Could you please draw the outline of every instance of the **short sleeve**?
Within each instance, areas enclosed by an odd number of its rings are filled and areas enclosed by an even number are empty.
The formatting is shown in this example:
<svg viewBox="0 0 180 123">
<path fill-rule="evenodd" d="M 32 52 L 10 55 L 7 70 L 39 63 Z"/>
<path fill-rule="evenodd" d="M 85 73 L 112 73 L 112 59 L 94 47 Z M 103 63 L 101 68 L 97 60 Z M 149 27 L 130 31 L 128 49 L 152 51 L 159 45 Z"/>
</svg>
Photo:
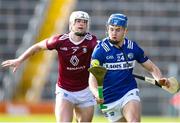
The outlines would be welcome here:
<svg viewBox="0 0 180 123">
<path fill-rule="evenodd" d="M 136 49 L 136 59 L 138 63 L 142 63 L 146 62 L 149 58 L 145 55 L 144 50 L 135 43 Z"/>
<path fill-rule="evenodd" d="M 49 50 L 57 49 L 58 42 L 59 36 L 60 35 L 56 36 L 58 35 L 54 36 L 53 36 L 46 40 L 46 45 Z"/>
</svg>

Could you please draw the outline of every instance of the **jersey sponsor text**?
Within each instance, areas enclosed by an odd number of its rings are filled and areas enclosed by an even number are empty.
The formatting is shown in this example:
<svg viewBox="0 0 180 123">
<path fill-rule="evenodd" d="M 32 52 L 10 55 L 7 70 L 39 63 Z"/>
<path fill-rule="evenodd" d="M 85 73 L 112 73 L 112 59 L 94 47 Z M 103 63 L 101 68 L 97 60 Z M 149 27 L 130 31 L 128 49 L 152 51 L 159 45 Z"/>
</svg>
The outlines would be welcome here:
<svg viewBox="0 0 180 123">
<path fill-rule="evenodd" d="M 126 62 L 110 63 L 107 63 L 103 64 L 104 67 L 109 70 L 121 70 L 133 68 L 135 65 L 135 60 L 133 61 L 128 61 L 128 63 Z"/>
</svg>

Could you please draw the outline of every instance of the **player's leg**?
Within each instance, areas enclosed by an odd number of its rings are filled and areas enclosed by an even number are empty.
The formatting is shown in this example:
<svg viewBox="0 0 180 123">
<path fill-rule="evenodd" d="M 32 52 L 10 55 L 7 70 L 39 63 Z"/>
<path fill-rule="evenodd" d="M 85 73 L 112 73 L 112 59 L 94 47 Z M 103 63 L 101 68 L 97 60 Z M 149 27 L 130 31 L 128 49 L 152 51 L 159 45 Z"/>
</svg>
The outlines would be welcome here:
<svg viewBox="0 0 180 123">
<path fill-rule="evenodd" d="M 73 110 L 75 106 L 75 98 L 73 97 L 73 93 L 61 88 L 56 85 L 56 98 L 55 111 L 56 121 L 59 122 L 72 122 L 73 118 Z"/>
<path fill-rule="evenodd" d="M 127 122 L 125 118 L 126 117 L 122 117 L 117 121 L 115 122 Z"/>
<path fill-rule="evenodd" d="M 89 89 L 90 88 L 87 88 L 83 90 L 78 92 L 74 92 L 73 95 L 75 98 L 76 96 L 76 103 L 77 101 L 76 106 L 74 112 L 77 120 L 80 122 L 91 122 L 93 117 L 94 111 L 94 105 L 96 105 L 96 101 L 93 95 Z"/>
<path fill-rule="evenodd" d="M 124 106 L 123 110 L 123 114 L 127 122 L 140 122 L 141 112 L 141 105 L 139 101 L 133 100 L 131 101 L 130 101 Z"/>
<path fill-rule="evenodd" d="M 122 113 L 127 122 L 140 122 L 141 110 L 141 105 L 139 95 L 139 91 L 138 89 L 134 89 L 130 91 L 126 94 L 126 95 L 123 100 L 124 100 L 123 104 L 122 105 L 123 109 L 122 107 Z"/>
<path fill-rule="evenodd" d="M 73 110 L 74 106 L 73 103 L 72 103 L 69 101 L 65 99 L 62 98 L 64 97 L 57 95 L 56 94 L 56 99 L 55 110 L 55 114 L 57 123 L 64 122 L 72 122 L 73 116 Z"/>
<path fill-rule="evenodd" d="M 108 107 L 107 109 L 103 110 L 103 112 L 105 116 L 106 117 L 107 117 L 110 122 L 129 122 L 133 121 L 132 122 L 137 119 L 137 122 L 141 120 L 139 120 L 140 118 L 140 104 L 139 91 L 138 89 L 135 89 L 131 90 L 125 94 L 122 98 L 112 103 L 107 104 L 103 104 Z"/>
<path fill-rule="evenodd" d="M 77 107 L 75 108 L 75 112 L 74 113 L 77 121 L 80 122 L 91 122 L 93 118 L 94 110 L 94 106 L 89 106 L 87 107 Z"/>
</svg>

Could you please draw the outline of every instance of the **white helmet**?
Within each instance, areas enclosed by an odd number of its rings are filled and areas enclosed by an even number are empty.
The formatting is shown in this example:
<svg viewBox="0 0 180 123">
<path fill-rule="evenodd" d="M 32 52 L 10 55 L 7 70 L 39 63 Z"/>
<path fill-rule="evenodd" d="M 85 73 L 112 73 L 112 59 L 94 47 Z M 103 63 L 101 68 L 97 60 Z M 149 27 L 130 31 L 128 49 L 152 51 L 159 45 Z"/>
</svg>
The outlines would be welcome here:
<svg viewBox="0 0 180 123">
<path fill-rule="evenodd" d="M 71 31 L 72 26 L 75 22 L 76 18 L 77 19 L 87 20 L 87 30 L 89 30 L 89 25 L 90 21 L 89 23 L 90 19 L 90 18 L 87 12 L 81 11 L 75 11 L 71 13 L 69 20 L 69 30 Z"/>
</svg>

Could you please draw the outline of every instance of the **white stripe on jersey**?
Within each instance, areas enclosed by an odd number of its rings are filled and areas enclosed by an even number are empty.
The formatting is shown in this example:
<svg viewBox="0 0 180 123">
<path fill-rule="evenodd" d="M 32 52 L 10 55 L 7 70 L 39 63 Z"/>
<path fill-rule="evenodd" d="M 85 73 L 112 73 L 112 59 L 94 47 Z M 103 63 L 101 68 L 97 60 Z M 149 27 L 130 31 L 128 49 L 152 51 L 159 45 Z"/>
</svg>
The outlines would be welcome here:
<svg viewBox="0 0 180 123">
<path fill-rule="evenodd" d="M 128 61 L 128 65 L 127 62 L 123 62 L 111 63 L 107 63 L 103 64 L 103 68 L 104 67 L 108 70 L 120 70 L 129 69 L 135 67 L 135 60 L 131 61 Z"/>
<path fill-rule="evenodd" d="M 85 36 L 86 39 L 88 40 L 92 40 L 93 36 L 91 34 L 87 33 Z"/>
<path fill-rule="evenodd" d="M 128 40 L 128 44 L 127 48 L 132 49 L 133 49 L 133 42 L 130 40 Z"/>
<path fill-rule="evenodd" d="M 69 38 L 69 35 L 67 34 L 62 35 L 59 39 L 60 40 L 64 40 Z"/>
<path fill-rule="evenodd" d="M 101 44 L 103 48 L 106 52 L 110 51 L 110 49 L 108 45 L 106 43 L 102 42 Z"/>
</svg>

